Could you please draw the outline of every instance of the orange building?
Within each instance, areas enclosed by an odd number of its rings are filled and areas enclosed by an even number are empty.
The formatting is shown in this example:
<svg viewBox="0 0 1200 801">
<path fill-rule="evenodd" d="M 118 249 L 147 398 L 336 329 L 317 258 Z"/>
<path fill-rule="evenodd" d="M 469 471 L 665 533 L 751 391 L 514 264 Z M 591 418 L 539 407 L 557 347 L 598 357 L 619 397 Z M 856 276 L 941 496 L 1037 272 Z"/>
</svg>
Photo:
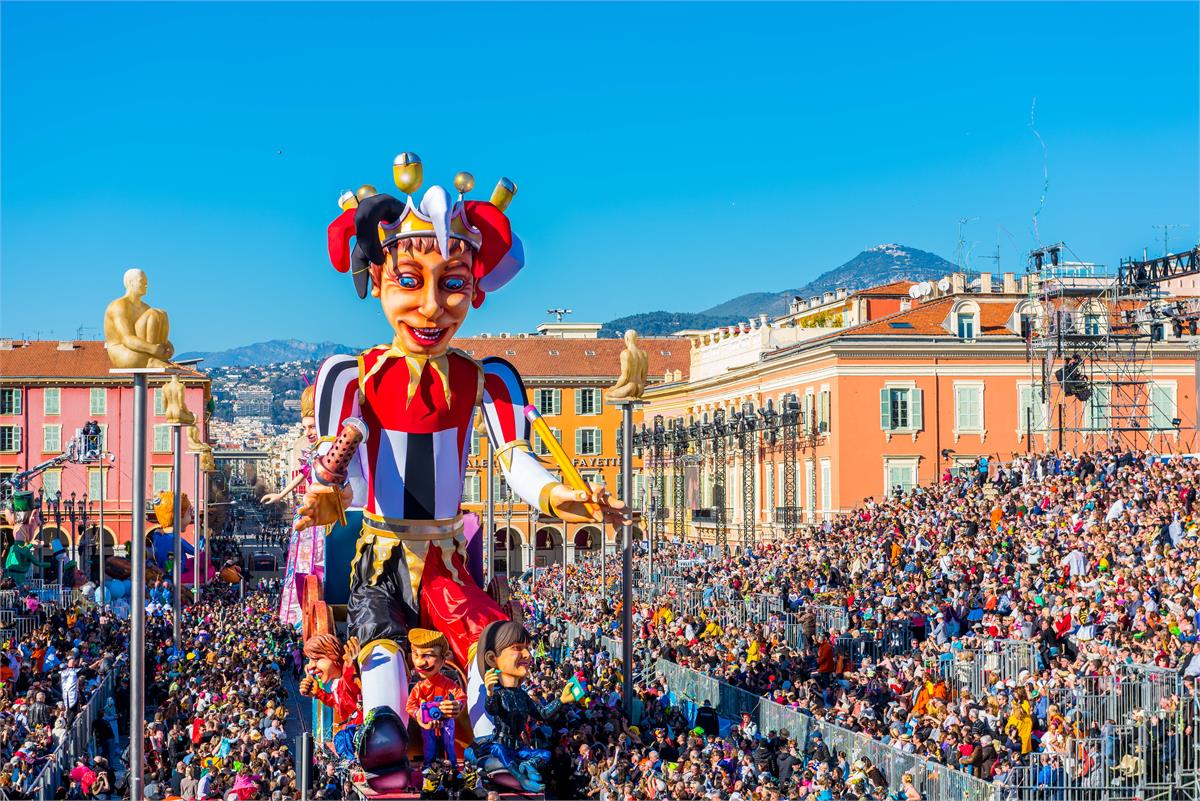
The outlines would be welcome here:
<svg viewBox="0 0 1200 801">
<path fill-rule="evenodd" d="M 494 355 L 512 363 L 524 379 L 529 403 L 537 407 L 584 479 L 605 485 L 616 494 L 619 488 L 621 410 L 605 401 L 605 390 L 619 378 L 623 340 L 597 337 L 600 325 L 559 323 L 539 326 L 538 333 L 458 338 L 453 344 L 477 360 Z M 566 549 L 566 559 L 573 560 L 576 553 L 600 549 L 601 525 L 569 524 L 544 518 L 509 492 L 499 468 L 493 474 L 495 502 L 495 572 L 515 574 L 529 568 L 560 562 Z M 648 357 L 650 383 L 662 383 L 667 375 L 687 368 L 688 341 L 680 338 L 643 338 L 638 343 Z M 489 491 L 486 478 L 488 455 L 487 437 L 477 430 L 469 455 L 463 502 L 464 508 L 485 517 Z M 536 434 L 531 445 L 535 453 L 545 457 L 548 470 L 559 473 Z M 641 493 L 640 465 L 635 459 L 635 497 Z M 607 542 L 614 543 L 614 531 L 608 530 Z M 641 413 L 635 411 L 635 425 L 641 422 Z"/>
<path fill-rule="evenodd" d="M 675 463 L 668 450 L 664 467 L 663 503 L 669 537 L 717 539 L 712 510 L 723 500 L 729 545 L 746 538 L 784 536 L 791 507 L 802 521 L 813 521 L 853 508 L 865 498 L 939 480 L 945 471 L 973 462 L 979 456 L 1010 458 L 1013 454 L 1059 447 L 1074 449 L 1102 447 L 1118 441 L 1165 452 L 1196 451 L 1197 356 L 1186 337 L 1143 316 L 1139 350 L 1126 364 L 1112 364 L 1137 316 L 1111 312 L 1093 284 L 1055 300 L 1057 311 L 1048 309 L 1042 294 L 1008 275 L 993 286 L 990 276 L 971 287 L 960 273 L 910 293 L 911 284 L 866 290 L 820 304 L 794 303 L 790 315 L 707 332 L 686 332 L 692 344 L 687 380 L 663 384 L 646 392 L 645 418 L 661 414 L 667 422 L 700 420 L 720 409 L 727 420 L 744 407 L 781 409 L 788 394 L 795 393 L 801 421 L 793 468 L 778 434 L 772 446 L 757 410 L 749 467 L 744 472 L 742 452 L 730 439 L 720 466 L 710 448 L 691 447 L 683 490 L 672 480 Z M 1058 314 L 1076 341 L 1098 343 L 1113 334 L 1103 370 L 1129 373 L 1095 377 L 1084 400 L 1052 385 L 1044 398 L 1043 363 L 1049 365 L 1049 382 L 1062 361 L 1045 361 L 1049 317 Z M 679 490 L 688 494 L 679 505 L 673 495 Z M 715 476 L 724 470 L 723 495 Z M 846 314 L 839 321 L 828 310 Z"/>
</svg>

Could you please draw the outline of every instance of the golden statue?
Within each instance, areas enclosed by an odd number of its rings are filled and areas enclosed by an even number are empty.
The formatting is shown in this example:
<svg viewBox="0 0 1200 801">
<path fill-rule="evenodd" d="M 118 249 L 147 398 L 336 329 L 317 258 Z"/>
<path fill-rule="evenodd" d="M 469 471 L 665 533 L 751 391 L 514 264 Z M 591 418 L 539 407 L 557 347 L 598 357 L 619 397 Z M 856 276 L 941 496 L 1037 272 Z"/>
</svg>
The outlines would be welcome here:
<svg viewBox="0 0 1200 801">
<path fill-rule="evenodd" d="M 115 368 L 169 367 L 174 351 L 172 344 L 168 341 L 169 321 L 165 311 L 149 307 L 142 299 L 147 290 L 147 277 L 141 269 L 129 269 L 124 275 L 125 294 L 108 305 L 104 317 L 104 335 L 110 361 Z"/>
<path fill-rule="evenodd" d="M 189 452 L 200 454 L 200 471 L 205 472 L 216 472 L 216 465 L 212 446 L 200 439 L 198 426 L 194 423 L 187 428 L 188 444 Z"/>
<path fill-rule="evenodd" d="M 187 408 L 185 400 L 185 387 L 176 374 L 165 384 L 161 388 L 165 412 L 165 417 L 168 423 L 179 425 L 194 425 L 196 416 Z"/>
<path fill-rule="evenodd" d="M 608 391 L 608 398 L 613 399 L 637 400 L 642 398 L 646 387 L 648 364 L 648 357 L 637 345 L 637 332 L 630 328 L 624 335 L 625 348 L 620 355 L 621 372 L 619 379 Z"/>
</svg>

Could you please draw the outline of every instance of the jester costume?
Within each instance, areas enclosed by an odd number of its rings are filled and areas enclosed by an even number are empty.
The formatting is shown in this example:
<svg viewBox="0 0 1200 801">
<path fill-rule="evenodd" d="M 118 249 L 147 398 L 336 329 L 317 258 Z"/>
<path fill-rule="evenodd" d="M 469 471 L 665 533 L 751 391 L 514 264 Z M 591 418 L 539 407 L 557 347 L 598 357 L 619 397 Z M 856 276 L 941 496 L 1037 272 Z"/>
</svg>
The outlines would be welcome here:
<svg viewBox="0 0 1200 801">
<path fill-rule="evenodd" d="M 326 526 L 315 526 L 302 530 L 297 530 L 296 524 L 299 517 L 299 505 L 293 510 L 292 531 L 288 547 L 286 569 L 280 599 L 279 618 L 281 623 L 299 626 L 302 621 L 302 614 L 299 589 L 307 575 L 316 575 L 324 585 L 325 567 L 325 546 Z M 293 479 L 301 479 L 296 489 L 302 496 L 310 482 L 313 453 L 312 448 L 303 448 L 299 454 L 296 468 L 293 472 Z"/>
<path fill-rule="evenodd" d="M 550 489 L 558 483 L 530 452 L 525 389 L 514 366 L 496 357 L 479 362 L 453 347 L 430 355 L 409 355 L 398 337 L 355 356 L 339 355 L 325 361 L 318 372 L 315 397 L 317 432 L 323 441 L 335 438 L 351 417 L 367 434 L 350 461 L 346 482 L 353 494 L 351 510 L 361 510 L 363 520 L 352 563 L 348 616 L 350 633 L 363 644 L 359 659 L 365 717 L 358 735 L 358 757 L 372 787 L 380 791 L 404 786 L 408 684 L 404 655 L 408 628 L 418 626 L 443 632 L 458 663 L 468 667 L 467 705 L 477 737 L 493 731 L 484 709 L 486 694 L 472 652 L 485 625 L 508 617 L 475 582 L 467 565 L 461 500 L 474 417 L 481 407 L 492 449 L 512 490 L 532 506 L 548 513 Z M 385 261 L 384 251 L 407 237 L 435 238 L 440 255 L 450 253 L 450 240 L 461 240 L 471 249 L 475 288 L 473 305 L 511 279 L 523 263 L 523 250 L 502 209 L 492 202 L 452 201 L 444 187 L 430 186 L 418 204 L 411 195 L 405 203 L 370 187 L 343 196 L 343 213 L 329 226 L 330 259 L 341 272 L 353 269 L 360 296 L 366 296 L 366 272 Z M 504 207 L 516 188 L 503 181 L 492 201 L 507 191 Z"/>
</svg>

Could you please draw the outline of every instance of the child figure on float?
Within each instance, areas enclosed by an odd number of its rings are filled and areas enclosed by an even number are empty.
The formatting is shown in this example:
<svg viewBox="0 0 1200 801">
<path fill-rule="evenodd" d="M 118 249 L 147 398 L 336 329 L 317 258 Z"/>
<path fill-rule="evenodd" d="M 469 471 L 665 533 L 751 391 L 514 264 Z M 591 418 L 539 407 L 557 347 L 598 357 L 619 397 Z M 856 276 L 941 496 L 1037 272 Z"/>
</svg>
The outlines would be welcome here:
<svg viewBox="0 0 1200 801">
<path fill-rule="evenodd" d="M 510 280 L 523 265 L 523 250 L 504 213 L 516 187 L 502 179 L 490 202 L 462 200 L 475 182 L 466 172 L 456 175 L 457 203 L 442 186 L 430 186 L 419 199 L 422 166 L 416 155 L 404 153 L 394 161 L 396 184 L 410 196 L 403 201 L 367 186 L 341 197 L 342 213 L 329 227 L 330 260 L 340 272 L 351 271 L 360 297 L 375 296 L 393 332 L 392 341 L 354 356 L 333 356 L 321 366 L 316 383 L 316 420 L 320 437 L 335 438 L 347 418 L 358 418 L 368 433 L 353 455 L 344 487 L 312 485 L 300 511 L 297 527 L 334 524 L 343 508 L 362 508 L 363 522 L 352 565 L 348 618 L 350 633 L 360 641 L 364 723 L 358 739 L 358 758 L 372 788 L 382 792 L 407 787 L 407 676 L 403 656 L 408 628 L 419 626 L 443 632 L 459 665 L 468 670 L 467 702 L 476 736 L 493 731 L 483 707 L 487 696 L 473 653 L 481 631 L 489 623 L 507 619 L 496 602 L 474 583 L 467 565 L 460 502 L 474 416 L 481 405 L 492 450 L 511 489 L 533 507 L 570 522 L 621 522 L 625 505 L 599 486 L 577 491 L 551 476 L 530 452 L 525 390 L 518 372 L 504 359 L 488 358 L 481 363 L 449 345 L 471 309 Z"/>
</svg>

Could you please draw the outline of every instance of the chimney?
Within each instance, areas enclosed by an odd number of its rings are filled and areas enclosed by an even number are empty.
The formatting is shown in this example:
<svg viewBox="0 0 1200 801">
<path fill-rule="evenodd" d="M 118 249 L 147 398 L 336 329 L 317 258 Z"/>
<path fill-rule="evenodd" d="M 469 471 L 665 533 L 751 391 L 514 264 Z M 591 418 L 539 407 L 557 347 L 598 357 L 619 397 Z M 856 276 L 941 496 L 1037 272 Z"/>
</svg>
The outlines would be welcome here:
<svg viewBox="0 0 1200 801">
<path fill-rule="evenodd" d="M 966 278 L 964 273 L 960 272 L 956 272 L 951 275 L 951 292 L 955 294 L 961 294 L 965 292 Z"/>
<path fill-rule="evenodd" d="M 835 290 L 835 300 L 841 300 L 845 299 L 848 294 L 846 288 L 840 287 Z"/>
<path fill-rule="evenodd" d="M 823 293 L 822 299 L 822 303 L 828 303 L 833 301 L 835 297 L 835 293 L 831 291 L 827 291 Z"/>
<path fill-rule="evenodd" d="M 1005 272 L 1003 275 L 1003 292 L 1006 294 L 1016 294 L 1018 291 L 1018 285 L 1013 272 Z"/>
<path fill-rule="evenodd" d="M 986 272 L 980 274 L 980 293 L 987 294 L 992 293 L 992 275 Z"/>
<path fill-rule="evenodd" d="M 57 348 L 58 351 L 72 351 L 76 349 L 74 342 L 70 341 L 59 341 Z"/>
</svg>

